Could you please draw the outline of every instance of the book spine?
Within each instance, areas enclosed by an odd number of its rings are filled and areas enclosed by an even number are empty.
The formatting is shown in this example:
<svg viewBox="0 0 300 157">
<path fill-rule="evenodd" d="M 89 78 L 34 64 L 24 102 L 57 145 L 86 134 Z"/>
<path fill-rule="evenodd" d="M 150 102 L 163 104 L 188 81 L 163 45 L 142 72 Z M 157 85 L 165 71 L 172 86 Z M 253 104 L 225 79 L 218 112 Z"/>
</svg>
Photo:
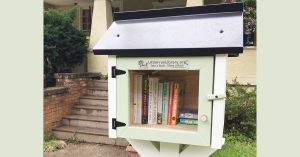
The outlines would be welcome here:
<svg viewBox="0 0 300 157">
<path fill-rule="evenodd" d="M 148 124 L 153 124 L 152 120 L 153 118 L 153 108 L 154 104 L 153 93 L 153 86 L 154 88 L 153 82 L 154 82 L 153 78 L 149 78 L 149 89 L 148 93 L 149 91 L 148 98 L 149 96 L 148 109 Z"/>
<path fill-rule="evenodd" d="M 173 99 L 172 106 L 172 114 L 171 125 L 175 125 L 177 124 L 178 114 L 179 105 L 180 89 L 180 85 L 177 81 L 176 83 L 174 83 Z"/>
<path fill-rule="evenodd" d="M 138 75 L 137 80 L 137 86 L 138 84 L 137 93 L 137 124 L 141 124 L 142 122 L 142 105 L 143 99 L 142 101 L 143 89 L 142 91 L 143 87 L 143 77 L 142 75 Z"/>
<path fill-rule="evenodd" d="M 163 83 L 163 99 L 162 97 L 163 101 L 162 99 L 163 103 L 162 108 L 163 108 L 162 119 L 162 123 L 163 125 L 167 125 L 168 123 L 167 124 L 168 114 L 168 103 L 169 99 L 168 101 L 169 97 L 169 82 L 167 81 Z"/>
<path fill-rule="evenodd" d="M 197 125 L 198 124 L 198 120 L 192 119 L 188 119 L 180 118 L 179 121 L 180 124 L 186 124 L 193 125 Z"/>
<path fill-rule="evenodd" d="M 148 92 L 149 88 L 148 90 L 149 83 L 147 77 L 148 76 L 143 76 L 142 85 L 143 86 L 142 89 L 143 92 L 142 97 L 142 103 L 143 101 L 142 106 L 142 124 L 148 124 L 148 94 L 149 90 Z"/>
<path fill-rule="evenodd" d="M 192 113 L 180 113 L 179 118 L 193 119 L 198 119 L 198 114 Z"/>
<path fill-rule="evenodd" d="M 157 120 L 158 106 L 158 93 L 159 83 L 159 79 L 157 78 L 153 78 L 153 99 L 152 114 L 152 124 L 157 124 Z"/>
<path fill-rule="evenodd" d="M 134 95 L 133 106 L 133 114 L 134 112 L 133 122 L 134 124 L 138 123 L 138 117 L 137 104 L 138 90 L 137 91 L 138 87 L 138 80 L 137 82 L 138 75 L 134 75 L 133 80 Z"/>
<path fill-rule="evenodd" d="M 157 122 L 158 124 L 162 124 L 162 108 L 163 104 L 162 106 L 163 102 L 162 103 L 163 99 L 162 101 L 163 93 L 163 83 L 159 83 L 158 88 L 158 102 L 157 117 Z"/>
<path fill-rule="evenodd" d="M 167 121 L 168 125 L 171 125 L 172 110 L 173 96 L 173 86 L 174 82 L 172 81 L 170 81 L 169 94 L 168 109 L 168 123 Z"/>
</svg>

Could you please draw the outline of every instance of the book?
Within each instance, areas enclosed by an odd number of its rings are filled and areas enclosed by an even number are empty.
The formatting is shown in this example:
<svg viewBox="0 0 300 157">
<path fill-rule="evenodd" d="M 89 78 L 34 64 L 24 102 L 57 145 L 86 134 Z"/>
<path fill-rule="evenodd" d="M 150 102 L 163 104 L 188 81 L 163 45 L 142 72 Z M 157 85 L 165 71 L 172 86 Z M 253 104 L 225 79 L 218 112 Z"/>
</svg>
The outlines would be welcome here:
<svg viewBox="0 0 300 157">
<path fill-rule="evenodd" d="M 198 114 L 196 113 L 191 113 L 187 112 L 185 113 L 181 113 L 179 114 L 179 118 L 192 119 L 198 119 Z"/>
<path fill-rule="evenodd" d="M 177 124 L 178 116 L 179 104 L 180 90 L 180 86 L 179 82 L 175 82 L 174 84 L 173 91 L 173 98 L 172 107 L 172 111 L 171 115 L 172 115 L 171 121 L 171 125 L 175 125 Z"/>
<path fill-rule="evenodd" d="M 149 85 L 148 89 L 149 87 L 148 94 L 148 124 L 152 124 L 153 110 L 154 103 L 153 90 L 154 85 L 153 84 L 154 81 L 153 78 L 149 78 L 148 81 L 149 79 Z"/>
<path fill-rule="evenodd" d="M 144 75 L 142 79 L 142 93 L 143 91 L 142 96 L 142 124 L 148 124 L 148 103 L 149 99 L 148 101 L 149 97 L 148 99 L 149 89 L 149 83 L 148 79 L 146 75 Z"/>
<path fill-rule="evenodd" d="M 168 120 L 167 124 L 170 125 L 171 125 L 172 110 L 173 98 L 173 88 L 174 82 L 172 81 L 170 81 L 169 94 L 168 109 Z"/>
<path fill-rule="evenodd" d="M 153 100 L 154 104 L 152 110 L 153 108 L 152 114 L 153 112 L 152 123 L 153 124 L 157 124 L 158 112 L 158 100 L 159 96 L 158 92 L 159 88 L 159 78 L 155 77 L 157 78 L 154 78 L 153 87 Z"/>
<path fill-rule="evenodd" d="M 148 118 L 148 124 L 157 124 L 157 112 L 158 96 L 158 85 L 159 79 L 155 77 L 150 77 L 149 80 L 149 95 Z"/>
<path fill-rule="evenodd" d="M 169 94 L 169 85 L 170 87 L 169 81 L 165 81 L 163 84 L 163 89 L 162 104 L 162 123 L 163 125 L 167 125 L 168 123 L 168 110 Z"/>
<path fill-rule="evenodd" d="M 133 80 L 134 95 L 133 106 L 133 114 L 134 112 L 133 116 L 134 114 L 133 119 L 133 123 L 136 123 L 134 124 L 138 123 L 138 113 L 137 104 L 138 90 L 137 91 L 138 87 L 138 82 L 137 78 L 138 80 L 138 75 L 134 75 Z"/>
<path fill-rule="evenodd" d="M 198 120 L 194 119 L 190 119 L 180 118 L 179 120 L 179 124 L 183 124 L 196 125 L 198 124 Z"/>
<path fill-rule="evenodd" d="M 142 104 L 143 100 L 142 99 L 143 95 L 142 97 L 143 91 L 142 92 L 143 84 L 143 75 L 139 74 L 138 76 L 137 74 L 137 106 L 136 104 L 137 108 L 137 119 L 136 123 L 139 124 L 143 123 L 142 122 Z"/>
<path fill-rule="evenodd" d="M 163 91 L 163 84 L 161 81 L 158 85 L 158 98 L 157 113 L 157 124 L 162 124 L 162 107 L 163 101 L 162 103 Z"/>
</svg>

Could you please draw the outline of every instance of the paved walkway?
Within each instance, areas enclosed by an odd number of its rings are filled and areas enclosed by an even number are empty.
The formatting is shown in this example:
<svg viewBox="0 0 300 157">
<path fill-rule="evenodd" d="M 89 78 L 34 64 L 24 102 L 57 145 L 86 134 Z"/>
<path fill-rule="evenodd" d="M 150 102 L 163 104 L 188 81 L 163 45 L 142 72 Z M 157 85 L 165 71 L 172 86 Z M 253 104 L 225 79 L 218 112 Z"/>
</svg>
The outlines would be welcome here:
<svg viewBox="0 0 300 157">
<path fill-rule="evenodd" d="M 130 157 L 129 153 L 127 151 L 126 153 L 125 147 L 123 147 L 108 145 L 95 144 L 87 143 L 81 143 L 77 144 L 68 144 L 66 148 L 53 152 L 48 153 L 44 153 L 44 157 Z"/>
</svg>

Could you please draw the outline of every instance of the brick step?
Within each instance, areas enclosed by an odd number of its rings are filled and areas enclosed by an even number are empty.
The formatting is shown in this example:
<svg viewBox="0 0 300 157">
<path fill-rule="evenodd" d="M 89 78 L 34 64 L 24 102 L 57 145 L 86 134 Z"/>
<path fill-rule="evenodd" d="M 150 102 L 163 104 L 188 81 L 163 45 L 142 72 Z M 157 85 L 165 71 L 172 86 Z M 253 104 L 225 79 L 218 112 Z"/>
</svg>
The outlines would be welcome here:
<svg viewBox="0 0 300 157">
<path fill-rule="evenodd" d="M 84 115 L 99 116 L 103 116 L 108 117 L 108 108 L 107 106 L 95 105 L 83 105 L 77 104 L 72 107 L 72 114 L 80 115 Z"/>
<path fill-rule="evenodd" d="M 106 89 L 98 87 L 88 87 L 87 92 L 86 90 L 86 95 L 94 96 L 98 96 L 107 97 L 108 95 L 108 91 L 106 87 Z"/>
<path fill-rule="evenodd" d="M 79 99 L 79 103 L 83 105 L 95 105 L 108 106 L 108 97 L 94 96 L 90 96 L 84 95 L 86 96 L 81 96 Z"/>
<path fill-rule="evenodd" d="M 108 130 L 106 129 L 91 128 L 83 127 L 66 126 L 62 126 L 60 127 L 54 128 L 53 131 L 54 136 L 58 138 L 59 139 L 66 140 L 73 136 L 75 132 L 75 135 L 79 141 L 86 142 L 97 143 L 115 145 L 122 146 L 126 146 L 129 144 L 126 139 L 120 138 L 115 139 L 111 138 L 108 138 Z"/>
<path fill-rule="evenodd" d="M 98 128 L 107 129 L 108 127 L 108 119 L 106 115 L 106 117 L 100 116 L 81 115 L 66 115 L 68 116 L 64 116 L 62 120 L 62 124 L 68 126 L 77 126 L 81 127 Z"/>
<path fill-rule="evenodd" d="M 107 89 L 108 87 L 108 81 L 106 80 L 92 80 L 88 82 L 88 87 L 98 87 Z"/>
</svg>

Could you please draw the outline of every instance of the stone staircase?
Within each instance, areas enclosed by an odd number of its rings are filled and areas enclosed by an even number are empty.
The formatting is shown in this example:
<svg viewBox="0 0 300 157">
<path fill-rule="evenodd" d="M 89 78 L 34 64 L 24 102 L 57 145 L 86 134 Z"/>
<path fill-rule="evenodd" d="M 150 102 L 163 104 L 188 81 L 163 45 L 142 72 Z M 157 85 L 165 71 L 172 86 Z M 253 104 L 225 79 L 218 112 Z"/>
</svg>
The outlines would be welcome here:
<svg viewBox="0 0 300 157">
<path fill-rule="evenodd" d="M 53 129 L 53 133 L 57 138 L 66 140 L 71 137 L 75 134 L 78 140 L 81 141 L 96 143 L 108 144 L 122 146 L 127 146 L 128 142 L 124 139 L 120 138 L 114 139 L 108 138 L 108 85 L 106 80 L 93 80 L 88 83 L 88 88 L 85 95 L 81 96 L 76 104 L 73 105 L 70 115 L 63 117 L 62 122 L 62 126 Z"/>
</svg>

